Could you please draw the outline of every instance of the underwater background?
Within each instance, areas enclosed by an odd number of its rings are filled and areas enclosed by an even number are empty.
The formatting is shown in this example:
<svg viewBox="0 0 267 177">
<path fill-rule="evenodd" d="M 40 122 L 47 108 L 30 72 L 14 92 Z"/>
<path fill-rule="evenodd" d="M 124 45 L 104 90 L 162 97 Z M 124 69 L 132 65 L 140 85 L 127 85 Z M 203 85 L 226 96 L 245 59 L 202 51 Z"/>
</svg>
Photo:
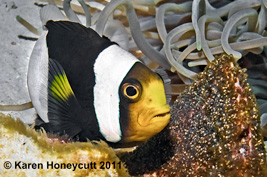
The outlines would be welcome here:
<svg viewBox="0 0 267 177">
<path fill-rule="evenodd" d="M 30 102 L 26 80 L 29 58 L 35 42 L 34 38 L 39 36 L 31 32 L 22 25 L 16 19 L 17 15 L 21 16 L 31 24 L 37 28 L 42 26 L 39 13 L 41 7 L 34 4 L 35 0 L 0 0 L 0 51 L 1 55 L 0 60 L 0 110 L 3 109 L 2 105 L 19 105 L 25 103 Z M 236 50 L 244 49 L 241 54 L 245 56 L 237 61 L 242 68 L 247 68 L 248 80 L 257 99 L 259 106 L 260 115 L 267 117 L 267 70 L 266 47 L 267 42 L 266 35 L 266 1 L 253 0 L 255 1 L 237 1 L 241 4 L 236 3 L 234 8 L 236 12 L 240 12 L 232 22 L 236 24 L 239 19 L 241 22 L 246 20 L 246 14 L 242 9 L 251 7 L 248 16 L 257 20 L 252 23 L 252 27 L 248 25 L 243 25 L 235 32 L 231 31 L 228 35 L 231 36 L 231 42 L 235 43 Z M 161 41 L 162 35 L 170 41 L 181 37 L 182 42 L 176 42 L 177 47 L 167 44 L 165 46 L 165 53 L 169 58 L 173 59 L 171 55 L 176 59 L 180 57 L 180 60 L 184 63 L 179 65 L 173 64 L 172 68 L 168 68 L 165 74 L 167 73 L 166 90 L 171 106 L 178 95 L 183 91 L 185 86 L 192 84 L 192 78 L 194 78 L 194 74 L 203 71 L 205 65 L 212 59 L 212 55 L 216 55 L 221 53 L 218 44 L 208 43 L 202 43 L 202 48 L 198 52 L 195 48 L 201 48 L 197 43 L 193 45 L 197 38 L 190 25 L 184 25 L 185 31 L 189 30 L 182 35 L 177 37 L 174 31 L 168 39 L 163 29 L 161 36 L 156 32 L 155 27 L 152 29 L 146 28 L 146 24 L 152 23 L 155 16 L 155 12 L 148 9 L 152 7 L 145 8 L 143 13 L 141 7 L 136 7 L 141 9 L 138 13 L 141 17 L 144 12 L 144 16 L 140 21 L 143 22 L 141 27 L 145 30 L 147 30 L 145 38 L 160 52 L 163 42 Z M 35 117 L 35 110 L 33 108 L 22 111 L 0 111 L 6 114 L 11 114 L 12 117 L 17 117 L 27 124 L 32 124 Z M 223 30 L 223 27 L 231 25 L 227 23 L 227 17 L 222 17 L 224 22 L 222 26 L 215 24 L 211 25 L 209 29 L 209 33 L 206 34 L 210 41 L 218 39 L 217 35 L 223 35 L 218 33 L 218 29 Z M 168 32 L 177 27 L 191 21 L 191 14 L 187 14 L 186 9 L 182 18 L 182 20 L 176 24 L 172 24 L 168 25 Z M 210 3 L 217 7 L 222 7 L 233 1 L 218 1 L 214 0 Z M 173 5 L 170 7 L 167 6 L 161 9 L 161 13 L 167 9 L 170 11 L 183 11 L 179 7 L 172 9 Z M 216 17 L 206 17 L 201 21 L 213 21 L 221 23 Z M 155 64 L 146 58 L 141 58 L 153 69 Z M 257 38 L 262 38 L 259 43 L 255 40 L 249 44 L 241 44 L 242 42 L 252 40 Z M 81 22 L 85 25 L 86 21 L 84 16 L 80 15 Z M 204 45 L 215 46 L 210 52 Z M 179 77 L 171 72 L 169 70 L 176 71 L 179 73 Z M 158 3 L 157 8 L 166 1 L 160 2 L 152 1 Z M 167 1 L 174 3 L 181 3 L 185 1 Z M 176 13 L 169 13 L 170 20 Z M 245 33 L 257 30 L 257 34 Z M 197 17 L 203 15 L 203 12 L 198 12 Z M 234 53 L 234 57 L 238 58 L 239 53 Z M 122 19 L 123 23 L 127 24 L 124 17 Z M 191 53 L 191 55 L 185 54 L 184 51 Z M 38 1 L 40 5 L 44 2 Z M 167 49 L 172 47 L 172 51 Z M 164 66 L 164 61 L 160 66 Z M 224 12 L 218 11 L 218 14 Z M 141 53 L 138 51 L 136 55 Z"/>
<path fill-rule="evenodd" d="M 41 25 L 40 18 L 39 14 L 40 8 L 34 5 L 34 0 L 1 0 L 0 3 L 0 42 L 0 55 L 1 53 L 0 62 L 0 105 L 11 105 L 22 104 L 30 101 L 27 85 L 26 81 L 28 68 L 29 58 L 33 48 L 35 41 L 19 39 L 18 37 L 19 34 L 26 36 L 38 37 L 17 22 L 16 17 L 18 15 L 23 15 L 24 18 L 29 20 L 34 25 L 39 26 Z M 18 111 L 8 112 L 2 112 L 5 114 L 10 114 L 14 117 L 18 117 L 26 123 L 33 123 L 35 111 L 34 109 L 28 109 L 28 110 L 17 112 Z"/>
</svg>

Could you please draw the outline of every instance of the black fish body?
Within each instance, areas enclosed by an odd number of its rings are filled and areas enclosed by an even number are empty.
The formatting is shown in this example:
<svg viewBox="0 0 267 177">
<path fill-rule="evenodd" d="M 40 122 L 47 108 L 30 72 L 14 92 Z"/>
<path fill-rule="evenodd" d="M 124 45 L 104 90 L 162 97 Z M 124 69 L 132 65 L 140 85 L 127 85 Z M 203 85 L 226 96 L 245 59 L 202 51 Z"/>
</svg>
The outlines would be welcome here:
<svg viewBox="0 0 267 177">
<path fill-rule="evenodd" d="M 42 127 L 49 132 L 61 135 L 66 135 L 70 138 L 82 141 L 103 139 L 108 142 L 116 143 L 121 142 L 143 141 L 162 130 L 167 124 L 170 117 L 169 112 L 169 108 L 166 102 L 162 80 L 132 55 L 105 37 L 101 37 L 93 30 L 77 23 L 65 21 L 48 21 L 46 25 L 48 32 L 44 33 L 37 42 L 31 55 L 28 74 L 28 86 L 31 99 L 39 117 L 36 121 L 37 127 Z"/>
</svg>

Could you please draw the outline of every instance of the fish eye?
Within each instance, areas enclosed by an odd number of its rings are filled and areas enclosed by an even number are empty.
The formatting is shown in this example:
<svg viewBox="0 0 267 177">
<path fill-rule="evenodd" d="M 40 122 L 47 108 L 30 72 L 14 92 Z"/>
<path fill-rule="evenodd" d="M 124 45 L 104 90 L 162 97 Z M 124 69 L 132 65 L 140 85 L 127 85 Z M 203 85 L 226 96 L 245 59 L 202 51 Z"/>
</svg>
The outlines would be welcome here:
<svg viewBox="0 0 267 177">
<path fill-rule="evenodd" d="M 136 84 L 125 83 L 124 85 L 123 83 L 122 90 L 124 92 L 122 92 L 124 96 L 125 97 L 131 101 L 136 101 L 139 97 L 141 93 L 141 91 L 140 87 Z"/>
<path fill-rule="evenodd" d="M 133 86 L 127 86 L 126 90 L 126 94 L 131 97 L 134 97 L 137 93 L 137 89 Z"/>
</svg>

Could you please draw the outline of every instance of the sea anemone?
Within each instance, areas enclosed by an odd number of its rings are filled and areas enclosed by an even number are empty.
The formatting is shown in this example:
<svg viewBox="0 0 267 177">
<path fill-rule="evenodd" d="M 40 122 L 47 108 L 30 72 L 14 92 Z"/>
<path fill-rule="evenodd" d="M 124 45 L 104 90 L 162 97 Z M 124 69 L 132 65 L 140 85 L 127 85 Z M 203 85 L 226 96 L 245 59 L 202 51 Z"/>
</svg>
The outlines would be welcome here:
<svg viewBox="0 0 267 177">
<path fill-rule="evenodd" d="M 166 93 L 168 98 L 174 96 L 172 101 L 168 100 L 171 105 L 176 96 L 183 91 L 186 85 L 190 85 L 198 73 L 202 71 L 205 65 L 214 60 L 215 56 L 223 53 L 232 54 L 241 66 L 248 69 L 249 76 L 249 81 L 257 98 L 261 114 L 267 113 L 266 65 L 267 61 L 266 56 L 267 51 L 266 13 L 267 2 L 263 0 L 237 1 L 198 0 L 175 3 L 163 0 L 153 1 L 146 1 L 140 0 L 136 1 L 124 0 L 100 1 L 88 1 L 78 0 L 78 2 L 71 2 L 71 0 L 47 0 L 48 4 L 44 2 L 35 4 L 43 6 L 47 5 L 41 9 L 40 14 L 41 20 L 43 24 L 49 19 L 75 21 L 91 27 L 97 31 L 100 35 L 104 35 L 116 42 L 123 48 L 131 52 L 143 61 L 148 67 L 166 75 L 165 70 L 169 77 L 165 77 Z M 41 34 L 43 27 L 35 28 L 18 15 L 17 20 L 35 34 Z"/>
</svg>

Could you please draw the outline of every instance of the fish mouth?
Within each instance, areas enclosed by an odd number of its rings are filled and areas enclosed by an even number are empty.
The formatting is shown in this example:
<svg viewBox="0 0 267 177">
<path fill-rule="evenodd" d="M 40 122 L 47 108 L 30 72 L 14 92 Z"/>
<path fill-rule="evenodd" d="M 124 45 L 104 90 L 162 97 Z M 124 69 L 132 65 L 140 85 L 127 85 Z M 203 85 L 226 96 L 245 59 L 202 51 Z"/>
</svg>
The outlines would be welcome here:
<svg viewBox="0 0 267 177">
<path fill-rule="evenodd" d="M 157 118 L 164 118 L 169 116 L 170 115 L 170 111 L 167 112 L 158 114 L 152 117 L 154 118 L 152 119 Z"/>
<path fill-rule="evenodd" d="M 151 110 L 145 110 L 144 108 L 144 112 L 140 112 L 142 113 L 138 115 L 137 121 L 140 127 L 145 127 L 152 126 L 152 127 L 156 125 L 159 127 L 160 127 L 168 123 L 170 119 L 170 109 L 168 105 L 163 105 L 165 106 L 162 106 L 150 109 Z"/>
</svg>

